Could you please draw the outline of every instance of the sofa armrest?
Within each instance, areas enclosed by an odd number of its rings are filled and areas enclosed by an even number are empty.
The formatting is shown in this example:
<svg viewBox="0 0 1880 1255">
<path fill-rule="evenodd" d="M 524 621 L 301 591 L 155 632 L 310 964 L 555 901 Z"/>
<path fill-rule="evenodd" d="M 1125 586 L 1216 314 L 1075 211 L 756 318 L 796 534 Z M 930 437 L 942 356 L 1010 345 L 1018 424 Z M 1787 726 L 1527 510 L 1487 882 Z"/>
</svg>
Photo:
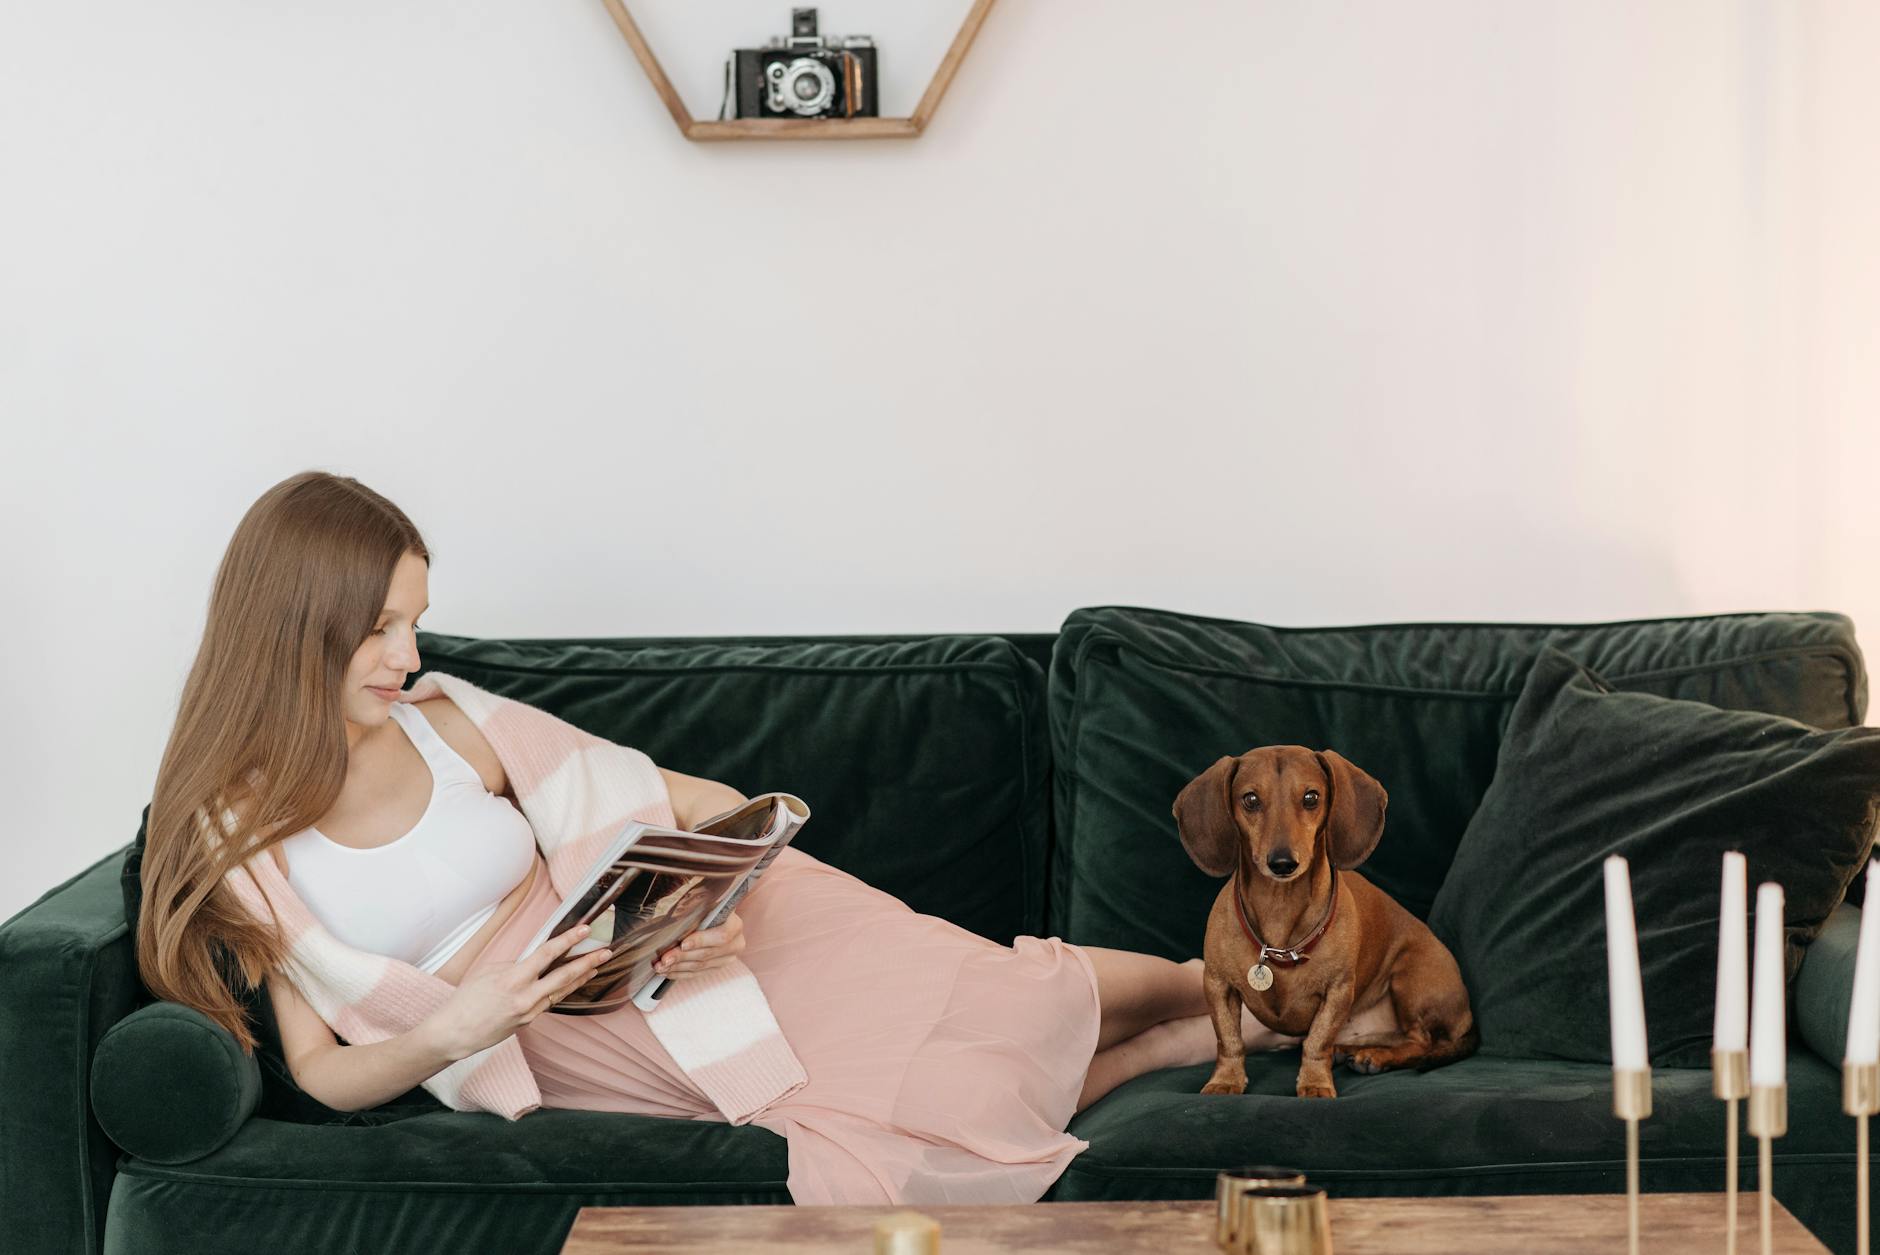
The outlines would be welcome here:
<svg viewBox="0 0 1880 1255">
<path fill-rule="evenodd" d="M 1792 989 L 1797 1032 L 1816 1054 L 1838 1068 L 1844 1057 L 1855 961 L 1862 909 L 1844 902 L 1832 913 L 1818 936 L 1808 947 Z"/>
<path fill-rule="evenodd" d="M 92 1054 L 105 1031 L 131 1011 L 142 994 L 119 881 L 125 850 L 119 849 L 59 886 L 0 926 L 0 1115 L 0 1216 L 6 1217 L 6 1249 L 76 1255 L 100 1251 L 117 1152 L 91 1114 L 88 1089 Z"/>
<path fill-rule="evenodd" d="M 228 1142 L 258 1106 L 262 1073 L 254 1056 L 245 1053 L 229 1031 L 199 1011 L 170 1002 L 157 1002 L 139 1009 L 118 1022 L 100 1039 L 91 1067 L 91 1101 L 96 1120 L 115 1144 L 143 1160 L 166 1164 L 182 1163 L 205 1156 Z"/>
</svg>

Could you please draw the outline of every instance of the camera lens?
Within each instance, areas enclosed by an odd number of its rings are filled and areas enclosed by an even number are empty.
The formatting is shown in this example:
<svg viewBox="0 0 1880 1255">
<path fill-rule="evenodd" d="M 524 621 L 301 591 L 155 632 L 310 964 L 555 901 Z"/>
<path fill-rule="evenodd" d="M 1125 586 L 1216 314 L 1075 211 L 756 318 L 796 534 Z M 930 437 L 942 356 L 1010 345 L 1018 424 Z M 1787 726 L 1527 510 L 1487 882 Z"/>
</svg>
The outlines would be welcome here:
<svg viewBox="0 0 1880 1255">
<path fill-rule="evenodd" d="M 768 106 L 775 112 L 787 112 L 802 116 L 817 116 L 834 99 L 836 91 L 835 78 L 828 68 L 813 57 L 800 57 L 779 69 L 772 67 Z"/>
</svg>

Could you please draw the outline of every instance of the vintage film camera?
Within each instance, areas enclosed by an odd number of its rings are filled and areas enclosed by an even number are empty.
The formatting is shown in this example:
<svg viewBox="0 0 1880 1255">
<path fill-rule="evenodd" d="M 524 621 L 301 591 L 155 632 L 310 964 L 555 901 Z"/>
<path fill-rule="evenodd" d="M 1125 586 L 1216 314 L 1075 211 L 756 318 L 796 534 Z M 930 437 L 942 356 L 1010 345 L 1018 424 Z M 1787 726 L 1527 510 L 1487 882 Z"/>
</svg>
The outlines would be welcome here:
<svg viewBox="0 0 1880 1255">
<path fill-rule="evenodd" d="M 878 116 L 876 47 L 869 36 L 821 37 L 815 7 L 792 8 L 792 31 L 789 37 L 773 37 L 764 48 L 735 50 L 726 62 L 725 93 L 719 118 L 841 118 Z"/>
</svg>

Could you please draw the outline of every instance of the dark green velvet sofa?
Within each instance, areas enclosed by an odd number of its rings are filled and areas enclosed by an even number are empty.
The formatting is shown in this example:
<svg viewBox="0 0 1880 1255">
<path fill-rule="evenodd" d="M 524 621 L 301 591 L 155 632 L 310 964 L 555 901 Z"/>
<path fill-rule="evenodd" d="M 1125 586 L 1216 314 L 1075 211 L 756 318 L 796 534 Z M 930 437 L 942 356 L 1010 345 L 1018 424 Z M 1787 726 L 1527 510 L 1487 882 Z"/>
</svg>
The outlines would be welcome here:
<svg viewBox="0 0 1880 1255">
<path fill-rule="evenodd" d="M 1418 915 L 1426 915 L 1462 833 L 1495 770 L 1498 739 L 1535 652 L 1553 643 L 1621 686 L 1844 728 L 1864 719 L 1867 681 L 1850 623 L 1833 614 L 1760 614 L 1570 626 L 1462 624 L 1290 630 L 1135 608 L 1077 610 L 1055 634 L 890 637 L 489 640 L 422 634 L 423 665 L 535 704 L 679 770 L 754 791 L 787 787 L 816 808 L 802 847 L 910 903 L 1003 942 L 1022 932 L 1185 958 L 1199 953 L 1206 911 L 1218 886 L 1187 862 L 1168 811 L 1177 789 L 1218 755 L 1276 741 L 1335 746 L 1389 788 L 1390 825 L 1366 872 Z M 541 1110 L 516 1121 L 444 1109 L 420 1088 L 371 1112 L 332 1112 L 295 1088 L 281 1061 L 264 993 L 253 1006 L 267 1044 L 250 1059 L 198 1014 L 151 1000 L 137 978 L 129 920 L 138 900 L 139 836 L 0 925 L 0 1246 L 9 1252 L 240 1255 L 271 1249 L 367 1252 L 443 1249 L 556 1252 L 581 1205 L 787 1203 L 785 1143 L 765 1129 L 586 1112 Z M 1055 1185 L 1049 1200 L 1206 1198 L 1218 1168 L 1244 1161 L 1292 1163 L 1343 1196 L 1620 1191 L 1623 1127 L 1611 1117 L 1609 1070 L 1597 1064 L 1481 1056 L 1425 1074 L 1338 1075 L 1340 1098 L 1318 1103 L 1292 1098 L 1298 1052 L 1252 1057 L 1245 1096 L 1201 1097 L 1207 1065 L 1150 1074 L 1118 1088 L 1071 1123 L 1090 1144 Z M 1858 907 L 1838 908 L 1792 987 L 1791 1132 L 1775 1145 L 1777 1195 L 1835 1250 L 1853 1250 L 1853 1129 L 1839 1111 L 1839 1051 Z M 1724 1114 L 1702 1070 L 1660 1069 L 1642 1141 L 1646 1190 L 1721 1189 Z"/>
</svg>

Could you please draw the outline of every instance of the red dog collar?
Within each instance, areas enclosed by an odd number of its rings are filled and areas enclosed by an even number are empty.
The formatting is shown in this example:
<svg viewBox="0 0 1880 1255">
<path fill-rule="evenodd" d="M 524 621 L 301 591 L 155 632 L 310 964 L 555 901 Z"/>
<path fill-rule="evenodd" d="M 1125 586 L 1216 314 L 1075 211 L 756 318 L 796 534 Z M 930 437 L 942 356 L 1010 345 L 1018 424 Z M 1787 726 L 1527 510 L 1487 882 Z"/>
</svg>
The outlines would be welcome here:
<svg viewBox="0 0 1880 1255">
<path fill-rule="evenodd" d="M 1287 949 L 1271 947 L 1262 942 L 1253 929 L 1239 894 L 1237 882 L 1234 888 L 1234 898 L 1239 920 L 1248 938 L 1260 950 L 1256 964 L 1271 961 L 1289 964 L 1299 964 L 1308 957 L 1307 953 L 1326 931 L 1335 916 L 1337 900 L 1337 867 L 1332 870 L 1331 900 L 1326 916 L 1310 934 L 1294 947 Z"/>
</svg>

